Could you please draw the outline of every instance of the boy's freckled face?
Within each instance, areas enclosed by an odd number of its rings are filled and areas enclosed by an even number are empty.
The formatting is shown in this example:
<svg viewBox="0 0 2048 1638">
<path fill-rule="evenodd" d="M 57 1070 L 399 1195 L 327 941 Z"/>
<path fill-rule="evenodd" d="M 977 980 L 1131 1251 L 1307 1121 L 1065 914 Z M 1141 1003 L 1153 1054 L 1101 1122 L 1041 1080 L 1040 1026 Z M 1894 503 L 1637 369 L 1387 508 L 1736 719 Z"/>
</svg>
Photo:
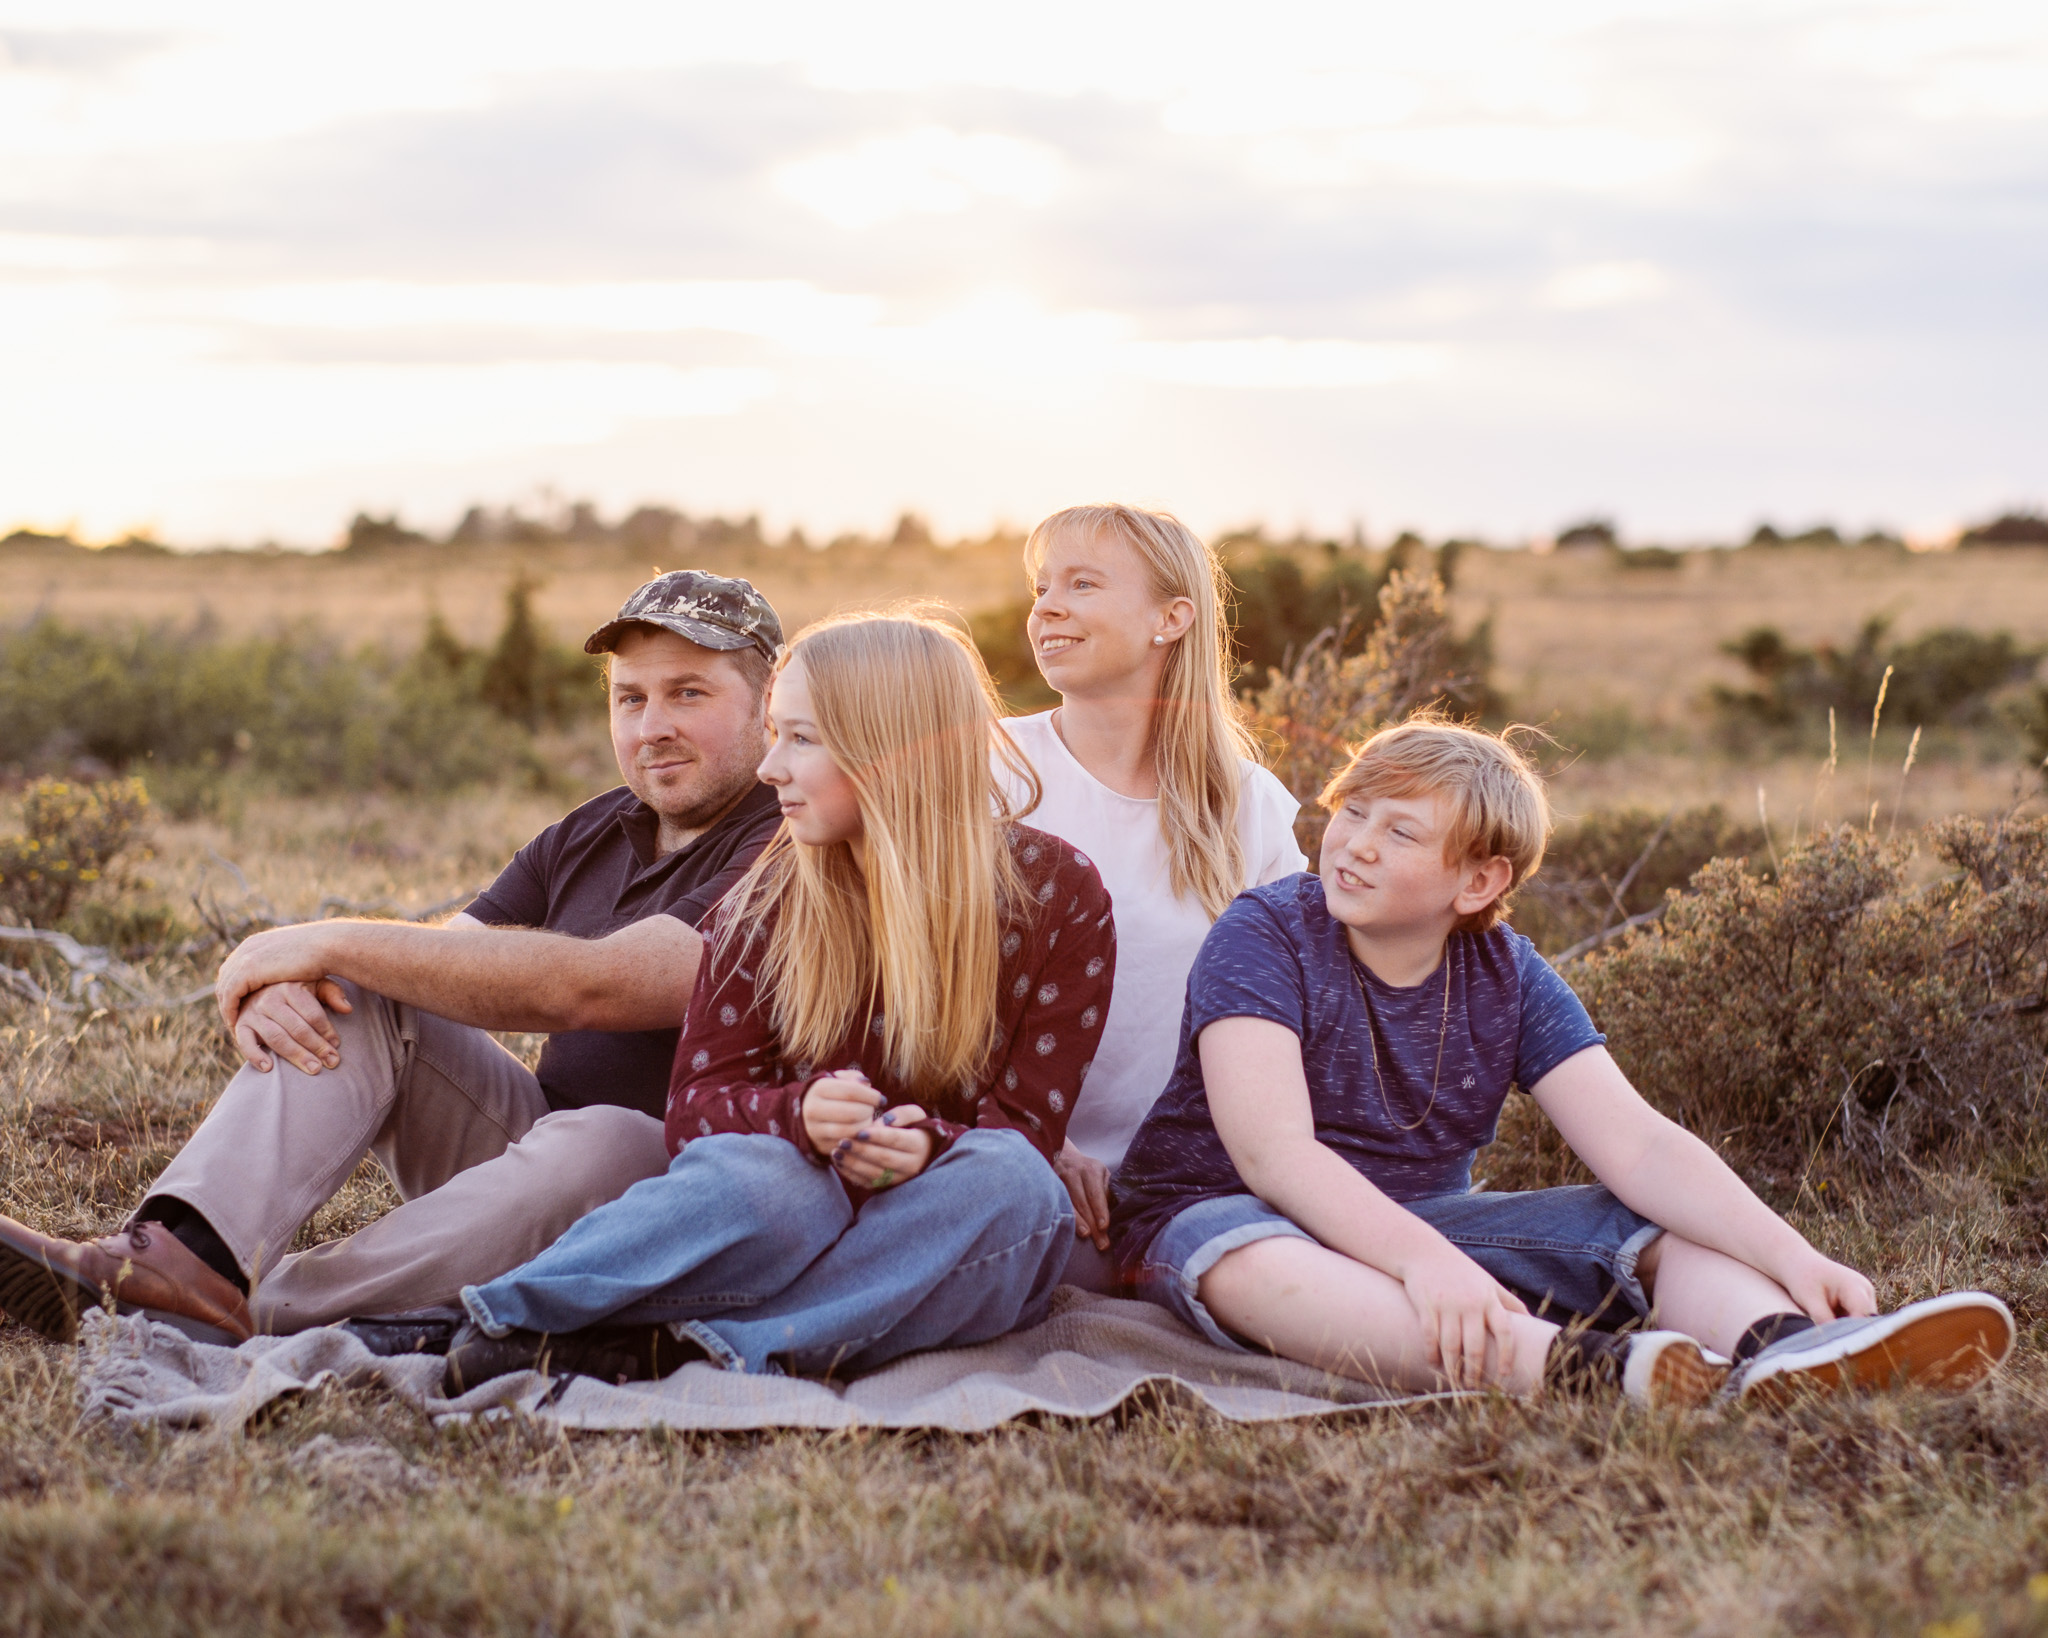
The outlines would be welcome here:
<svg viewBox="0 0 2048 1638">
<path fill-rule="evenodd" d="M 1337 920 L 1362 932 L 1393 934 L 1422 931 L 1440 925 L 1447 931 L 1459 916 L 1453 905 L 1467 879 L 1469 867 L 1446 862 L 1444 840 L 1450 820 L 1439 797 L 1432 795 L 1401 797 L 1359 797 L 1346 802 L 1332 815 L 1322 841 L 1319 869 L 1330 911 Z"/>
</svg>

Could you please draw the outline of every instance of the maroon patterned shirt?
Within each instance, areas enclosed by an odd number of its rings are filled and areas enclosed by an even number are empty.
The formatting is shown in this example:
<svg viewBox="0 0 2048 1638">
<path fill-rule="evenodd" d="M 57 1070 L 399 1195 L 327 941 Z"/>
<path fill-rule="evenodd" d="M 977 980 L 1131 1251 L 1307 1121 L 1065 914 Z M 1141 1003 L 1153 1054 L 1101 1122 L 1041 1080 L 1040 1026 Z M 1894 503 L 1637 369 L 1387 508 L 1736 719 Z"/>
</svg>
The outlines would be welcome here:
<svg viewBox="0 0 2048 1638">
<path fill-rule="evenodd" d="M 756 992 L 754 971 L 740 960 L 738 944 L 719 952 L 715 939 L 700 970 L 678 1044 L 667 1105 L 666 1134 L 671 1155 L 697 1137 L 734 1132 L 781 1136 L 822 1165 L 800 1130 L 799 1101 L 813 1081 L 858 1066 L 891 1106 L 920 1102 L 932 1117 L 919 1124 L 934 1135 L 933 1159 L 970 1127 L 1017 1129 L 1050 1160 L 1061 1148 L 1075 1097 L 1099 1044 L 1114 977 L 1115 935 L 1110 899 L 1091 861 L 1063 840 L 1019 824 L 1010 830 L 1010 843 L 1026 885 L 1027 901 L 1005 924 L 1000 939 L 997 1043 L 977 1083 L 951 1098 L 918 1098 L 892 1078 L 882 1061 L 880 1017 L 875 1015 L 818 1063 L 785 1063 L 775 1038 L 768 1005 Z M 757 960 L 758 940 L 745 960 Z"/>
</svg>

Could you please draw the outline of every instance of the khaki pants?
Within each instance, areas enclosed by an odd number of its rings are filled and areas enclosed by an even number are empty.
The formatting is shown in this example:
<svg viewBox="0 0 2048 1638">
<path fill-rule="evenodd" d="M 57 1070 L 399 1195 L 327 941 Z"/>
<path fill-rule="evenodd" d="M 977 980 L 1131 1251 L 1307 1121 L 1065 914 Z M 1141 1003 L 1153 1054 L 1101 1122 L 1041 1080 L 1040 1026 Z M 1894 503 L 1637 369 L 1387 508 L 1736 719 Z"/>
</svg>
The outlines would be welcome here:
<svg viewBox="0 0 2048 1638">
<path fill-rule="evenodd" d="M 363 1315 L 453 1303 L 461 1286 L 486 1282 L 534 1257 L 579 1218 L 669 1166 L 661 1122 L 638 1112 L 608 1105 L 550 1113 L 535 1076 L 484 1030 L 459 1025 L 347 984 L 354 1012 L 330 1015 L 340 1037 L 341 1067 L 308 1076 L 276 1056 L 270 1073 L 243 1066 L 149 1194 L 182 1201 L 205 1216 L 252 1282 L 251 1307 L 259 1332 L 287 1333 Z M 343 1186 L 366 1153 L 374 1155 L 397 1187 L 404 1203 L 354 1235 L 295 1254 L 287 1249 L 308 1218 Z"/>
</svg>

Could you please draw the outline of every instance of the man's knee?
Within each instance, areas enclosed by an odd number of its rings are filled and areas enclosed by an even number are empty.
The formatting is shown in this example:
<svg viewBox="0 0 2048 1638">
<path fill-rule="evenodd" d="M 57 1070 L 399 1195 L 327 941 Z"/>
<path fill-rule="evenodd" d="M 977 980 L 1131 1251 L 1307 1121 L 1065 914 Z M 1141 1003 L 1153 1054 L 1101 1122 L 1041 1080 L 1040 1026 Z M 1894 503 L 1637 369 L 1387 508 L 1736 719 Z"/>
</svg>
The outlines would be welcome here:
<svg viewBox="0 0 2048 1638">
<path fill-rule="evenodd" d="M 669 1160 L 661 1123 L 638 1111 L 608 1104 L 549 1113 L 538 1120 L 515 1145 L 518 1154 L 540 1168 L 551 1184 L 571 1193 L 609 1198 L 644 1178 L 659 1175 L 668 1168 Z"/>
</svg>

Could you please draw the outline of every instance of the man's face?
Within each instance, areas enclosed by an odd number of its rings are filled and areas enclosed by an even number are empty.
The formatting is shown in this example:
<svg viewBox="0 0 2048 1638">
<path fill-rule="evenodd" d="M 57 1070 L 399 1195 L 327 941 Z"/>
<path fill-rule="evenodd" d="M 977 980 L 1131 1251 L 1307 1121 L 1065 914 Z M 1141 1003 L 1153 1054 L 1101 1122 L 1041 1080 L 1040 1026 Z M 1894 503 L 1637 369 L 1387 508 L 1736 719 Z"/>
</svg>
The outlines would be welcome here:
<svg viewBox="0 0 2048 1638">
<path fill-rule="evenodd" d="M 611 659 L 609 701 L 611 736 L 620 771 L 628 787 L 672 828 L 692 828 L 711 821 L 751 785 L 765 749 L 764 705 L 731 655 L 703 647 L 658 627 L 640 626 L 621 635 Z"/>
</svg>

